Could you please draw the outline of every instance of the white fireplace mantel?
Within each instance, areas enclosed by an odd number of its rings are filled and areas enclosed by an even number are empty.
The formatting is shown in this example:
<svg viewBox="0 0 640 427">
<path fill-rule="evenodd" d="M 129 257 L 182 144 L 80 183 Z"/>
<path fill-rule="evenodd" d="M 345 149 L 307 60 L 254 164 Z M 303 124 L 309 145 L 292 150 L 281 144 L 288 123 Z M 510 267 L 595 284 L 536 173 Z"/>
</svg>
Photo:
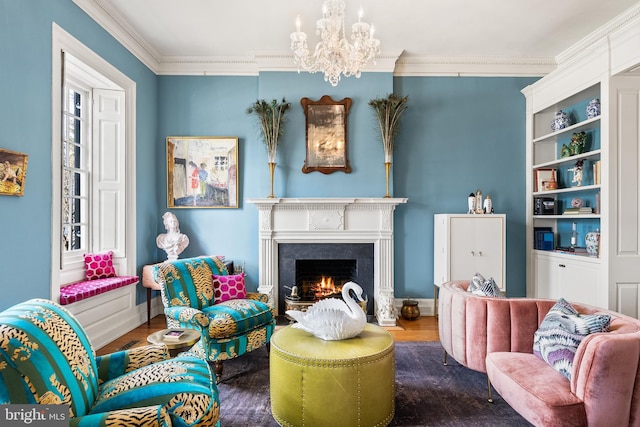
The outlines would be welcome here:
<svg viewBox="0 0 640 427">
<path fill-rule="evenodd" d="M 258 291 L 270 295 L 271 302 L 277 309 L 278 293 L 278 243 L 374 243 L 374 308 L 378 322 L 381 326 L 395 326 L 394 295 L 393 212 L 396 206 L 407 202 L 407 198 L 264 198 L 245 200 L 257 206 L 259 214 L 259 284 Z"/>
</svg>

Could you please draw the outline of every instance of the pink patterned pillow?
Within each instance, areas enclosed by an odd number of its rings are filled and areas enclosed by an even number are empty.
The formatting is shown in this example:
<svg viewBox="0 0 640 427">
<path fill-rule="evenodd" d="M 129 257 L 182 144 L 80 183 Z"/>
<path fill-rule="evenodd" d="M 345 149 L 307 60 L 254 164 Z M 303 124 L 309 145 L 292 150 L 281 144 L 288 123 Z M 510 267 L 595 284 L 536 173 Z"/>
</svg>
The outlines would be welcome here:
<svg viewBox="0 0 640 427">
<path fill-rule="evenodd" d="M 212 275 L 213 280 L 214 298 L 215 303 L 218 303 L 233 299 L 242 299 L 246 297 L 244 273 L 233 275 Z"/>
<path fill-rule="evenodd" d="M 86 273 L 86 280 L 91 280 L 104 278 L 115 277 L 116 274 L 112 259 L 113 255 L 112 250 L 105 253 L 95 254 L 84 254 L 84 258 Z"/>
</svg>

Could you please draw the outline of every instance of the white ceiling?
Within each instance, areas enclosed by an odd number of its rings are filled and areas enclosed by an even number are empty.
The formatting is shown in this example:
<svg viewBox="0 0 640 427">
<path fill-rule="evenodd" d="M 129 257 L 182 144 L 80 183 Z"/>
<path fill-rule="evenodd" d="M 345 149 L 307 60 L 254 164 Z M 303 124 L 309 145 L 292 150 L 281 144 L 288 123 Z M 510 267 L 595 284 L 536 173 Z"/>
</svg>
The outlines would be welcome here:
<svg viewBox="0 0 640 427">
<path fill-rule="evenodd" d="M 391 57 L 391 69 L 397 69 L 395 61 L 400 54 L 400 61 L 436 71 L 453 72 L 473 68 L 474 64 L 491 64 L 498 74 L 499 65 L 524 73 L 542 74 L 553 69 L 561 56 L 572 49 L 589 46 L 588 39 L 615 29 L 640 10 L 640 3 L 636 0 L 347 0 L 345 25 L 349 28 L 357 19 L 358 8 L 363 7 L 365 21 L 375 24 L 377 38 L 381 41 L 382 57 Z M 256 67 L 255 62 L 263 62 L 263 67 L 275 69 L 293 68 L 289 37 L 298 14 L 312 46 L 316 42 L 315 21 L 321 14 L 322 0 L 231 0 L 73 0 L 156 72 L 167 74 L 178 73 L 181 68 L 185 73 L 220 72 L 239 73 Z"/>
</svg>

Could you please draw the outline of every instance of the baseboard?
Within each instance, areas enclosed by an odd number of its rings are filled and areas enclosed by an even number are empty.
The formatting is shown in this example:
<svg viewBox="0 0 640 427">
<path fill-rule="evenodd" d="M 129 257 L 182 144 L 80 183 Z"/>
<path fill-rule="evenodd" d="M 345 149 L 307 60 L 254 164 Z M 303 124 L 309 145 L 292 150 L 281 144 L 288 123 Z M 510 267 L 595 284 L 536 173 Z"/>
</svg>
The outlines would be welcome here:
<svg viewBox="0 0 640 427">
<path fill-rule="evenodd" d="M 79 320 L 88 336 L 94 349 L 100 348 L 133 329 L 146 322 L 146 304 L 136 305 L 136 286 L 126 286 L 64 306 Z M 155 307 L 152 305 L 152 312 Z"/>
</svg>

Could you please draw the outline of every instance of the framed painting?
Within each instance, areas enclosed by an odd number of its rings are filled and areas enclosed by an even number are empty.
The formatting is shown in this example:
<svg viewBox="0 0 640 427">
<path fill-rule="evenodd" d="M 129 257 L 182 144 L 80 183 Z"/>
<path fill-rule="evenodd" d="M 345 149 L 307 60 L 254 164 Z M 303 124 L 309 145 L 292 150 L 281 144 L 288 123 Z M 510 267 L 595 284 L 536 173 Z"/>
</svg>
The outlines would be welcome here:
<svg viewBox="0 0 640 427">
<path fill-rule="evenodd" d="M 24 196 L 24 189 L 28 159 L 28 155 L 23 153 L 11 151 L 0 148 L 0 195 Z"/>
<path fill-rule="evenodd" d="M 552 182 L 557 183 L 556 169 L 550 169 L 542 168 L 535 170 L 535 179 L 536 187 L 535 191 L 539 192 L 551 190 L 549 183 Z"/>
<path fill-rule="evenodd" d="M 347 118 L 352 101 L 350 98 L 345 98 L 340 101 L 334 101 L 326 94 L 319 101 L 314 101 L 308 98 L 302 98 L 301 102 L 306 118 L 306 158 L 302 170 L 303 174 L 316 171 L 326 174 L 341 171 L 350 174 L 351 170 L 347 153 Z"/>
<path fill-rule="evenodd" d="M 173 208 L 238 208 L 238 137 L 226 137 L 204 136 L 200 137 L 178 136 L 170 136 L 166 138 L 168 207 Z"/>
</svg>

